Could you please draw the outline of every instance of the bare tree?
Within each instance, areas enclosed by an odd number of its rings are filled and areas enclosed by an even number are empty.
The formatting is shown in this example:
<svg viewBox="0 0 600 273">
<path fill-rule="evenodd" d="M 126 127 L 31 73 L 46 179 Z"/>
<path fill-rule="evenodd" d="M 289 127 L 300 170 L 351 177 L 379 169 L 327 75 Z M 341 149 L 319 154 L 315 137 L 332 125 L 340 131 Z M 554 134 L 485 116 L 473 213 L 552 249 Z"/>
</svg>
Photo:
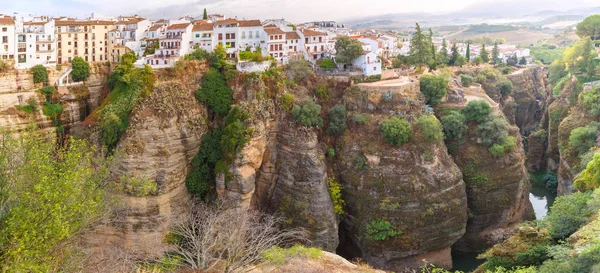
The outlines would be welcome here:
<svg viewBox="0 0 600 273">
<path fill-rule="evenodd" d="M 180 238 L 175 252 L 183 257 L 185 263 L 194 269 L 202 269 L 209 271 L 219 268 L 227 272 L 233 272 L 260 261 L 262 252 L 274 246 L 288 246 L 297 242 L 307 242 L 306 232 L 301 229 L 280 230 L 278 227 L 283 219 L 256 210 L 239 208 L 228 208 L 222 203 L 212 206 L 197 204 L 193 205 L 189 218 L 184 220 L 174 228 L 173 233 Z"/>
</svg>

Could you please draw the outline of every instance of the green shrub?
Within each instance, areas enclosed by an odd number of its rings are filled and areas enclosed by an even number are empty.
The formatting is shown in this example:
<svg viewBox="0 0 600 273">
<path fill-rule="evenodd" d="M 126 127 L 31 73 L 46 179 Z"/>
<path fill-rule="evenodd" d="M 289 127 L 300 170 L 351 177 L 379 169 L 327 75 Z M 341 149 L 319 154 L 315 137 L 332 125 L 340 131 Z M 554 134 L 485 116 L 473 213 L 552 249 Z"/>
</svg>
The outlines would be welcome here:
<svg viewBox="0 0 600 273">
<path fill-rule="evenodd" d="M 576 177 L 574 181 L 574 185 L 577 189 L 581 191 L 585 191 L 598 188 L 600 185 L 600 153 L 596 153 L 591 161 L 587 164 L 585 169 Z"/>
<path fill-rule="evenodd" d="M 466 184 L 471 187 L 475 186 L 480 185 L 488 181 L 488 177 L 484 174 L 478 171 L 477 169 L 477 165 L 473 162 L 468 162 L 462 169 L 463 174 L 463 178 Z"/>
<path fill-rule="evenodd" d="M 544 183 L 546 189 L 550 192 L 554 194 L 558 193 L 557 192 L 558 182 L 557 174 L 555 173 L 547 173 L 543 176 L 542 180 Z"/>
<path fill-rule="evenodd" d="M 299 83 L 304 81 L 308 79 L 313 73 L 313 69 L 311 65 L 308 61 L 304 60 L 294 60 L 296 61 L 291 61 L 287 64 L 285 68 L 286 74 L 288 74 L 288 77 L 292 79 L 296 82 Z"/>
<path fill-rule="evenodd" d="M 503 97 L 507 97 L 512 93 L 513 89 L 513 84 L 509 79 L 505 78 L 498 82 L 497 85 L 498 89 L 499 89 L 502 96 Z"/>
<path fill-rule="evenodd" d="M 329 118 L 329 125 L 327 129 L 327 133 L 334 136 L 338 136 L 342 134 L 346 128 L 346 110 L 344 106 L 340 104 L 338 104 L 328 110 Z"/>
<path fill-rule="evenodd" d="M 279 99 L 279 104 L 285 109 L 289 111 L 290 110 L 291 110 L 296 100 L 295 96 L 293 94 L 289 93 L 283 93 Z"/>
<path fill-rule="evenodd" d="M 330 88 L 326 82 L 322 82 L 324 83 L 319 84 L 315 90 L 315 94 L 319 97 L 320 101 L 328 101 L 329 97 Z"/>
<path fill-rule="evenodd" d="M 462 85 L 465 87 L 469 87 L 473 82 L 473 77 L 471 75 L 465 74 L 461 74 L 460 76 Z"/>
<path fill-rule="evenodd" d="M 52 96 L 54 95 L 56 91 L 54 86 L 50 85 L 48 86 L 47 86 L 37 90 L 40 94 L 44 95 L 45 98 L 48 103 L 50 101 Z"/>
<path fill-rule="evenodd" d="M 425 139 L 429 142 L 433 143 L 437 143 L 443 140 L 444 135 L 443 134 L 443 128 L 439 120 L 433 115 L 423 115 L 417 119 L 416 124 L 420 129 Z"/>
<path fill-rule="evenodd" d="M 483 145 L 490 146 L 496 143 L 501 143 L 501 141 L 508 137 L 508 131 L 510 126 L 503 117 L 499 116 L 494 116 L 481 123 L 477 128 L 477 134 L 481 137 L 481 141 Z"/>
<path fill-rule="evenodd" d="M 355 113 L 352 117 L 352 119 L 355 123 L 363 125 L 364 124 L 368 123 L 370 119 L 368 114 L 362 113 Z"/>
<path fill-rule="evenodd" d="M 128 175 L 122 175 L 119 180 L 119 184 L 125 192 L 133 196 L 139 197 L 148 196 L 156 193 L 157 189 L 157 183 L 147 178 L 127 176 Z"/>
<path fill-rule="evenodd" d="M 446 95 L 447 90 L 448 80 L 445 76 L 441 75 L 437 76 L 429 75 L 425 75 L 420 78 L 420 90 L 425 97 L 425 103 L 432 106 L 435 106 L 440 103 L 442 98 Z"/>
<path fill-rule="evenodd" d="M 505 152 L 504 153 L 504 148 L 502 145 L 498 144 L 494 144 L 488 149 L 491 155 L 495 158 L 499 158 L 503 156 Z"/>
<path fill-rule="evenodd" d="M 380 241 L 395 237 L 401 235 L 402 231 L 393 226 L 389 221 L 378 219 L 379 220 L 374 220 L 368 223 L 366 227 L 366 239 L 369 241 Z"/>
<path fill-rule="evenodd" d="M 385 141 L 390 144 L 399 146 L 404 144 L 409 141 L 412 132 L 412 128 L 410 124 L 403 118 L 396 117 L 392 117 L 381 121 L 380 125 L 381 131 L 382 136 Z"/>
<path fill-rule="evenodd" d="M 354 169 L 357 171 L 367 171 L 369 168 L 368 159 L 362 154 L 358 153 L 355 155 L 354 162 Z"/>
<path fill-rule="evenodd" d="M 217 163 L 222 157 L 222 151 L 220 145 L 222 130 L 217 128 L 204 134 L 202 137 L 199 151 L 192 161 L 191 166 L 191 170 L 185 181 L 186 186 L 189 192 L 198 197 L 204 197 L 215 184 L 215 176 L 214 169 Z"/>
<path fill-rule="evenodd" d="M 28 103 L 25 105 L 18 105 L 14 107 L 18 110 L 19 110 L 23 111 L 29 114 L 33 114 L 37 113 L 39 109 L 37 100 L 33 97 L 30 97 L 26 102 Z"/>
<path fill-rule="evenodd" d="M 329 192 L 332 199 L 334 210 L 334 211 L 337 215 L 341 216 L 345 214 L 344 208 L 345 204 L 345 202 L 342 197 L 342 190 L 343 186 L 338 182 L 337 182 L 335 178 L 329 178 L 328 183 L 329 181 Z"/>
<path fill-rule="evenodd" d="M 482 122 L 488 117 L 491 112 L 491 108 L 488 102 L 484 100 L 476 100 L 468 103 L 462 110 L 462 112 L 467 121 L 471 121 Z"/>
<path fill-rule="evenodd" d="M 32 68 L 33 78 L 34 83 L 44 83 L 48 81 L 48 72 L 46 68 L 42 65 L 37 65 Z"/>
<path fill-rule="evenodd" d="M 482 84 L 487 80 L 487 77 L 483 74 L 480 73 L 476 75 L 474 79 L 475 82 Z"/>
<path fill-rule="evenodd" d="M 581 127 L 575 129 L 571 131 L 568 144 L 570 149 L 572 149 L 581 155 L 587 152 L 590 148 L 594 146 L 597 138 L 597 128 L 594 126 L 587 126 Z"/>
<path fill-rule="evenodd" d="M 214 68 L 204 73 L 200 89 L 197 90 L 195 94 L 197 100 L 204 103 L 214 111 L 218 115 L 223 116 L 227 114 L 233 102 L 233 93 L 222 74 Z"/>
<path fill-rule="evenodd" d="M 292 115 L 295 121 L 300 124 L 307 127 L 315 127 L 319 128 L 323 126 L 323 121 L 320 116 L 321 112 L 321 106 L 313 101 L 307 100 L 309 101 L 304 101 L 299 103 L 295 105 L 292 110 Z"/>
<path fill-rule="evenodd" d="M 590 193 L 585 193 L 577 192 L 570 195 L 560 196 L 556 199 L 547 216 L 545 219 L 550 225 L 549 230 L 551 237 L 557 240 L 563 239 L 569 236 L 587 222 L 592 213 L 588 208 L 587 203 L 591 198 Z"/>
<path fill-rule="evenodd" d="M 330 157 L 334 157 L 335 155 L 335 149 L 330 147 L 330 148 L 327 149 L 327 156 Z"/>
<path fill-rule="evenodd" d="M 337 65 L 335 63 L 333 59 L 329 58 L 325 58 L 320 62 L 319 67 L 325 69 L 333 69 L 337 68 Z"/>
<path fill-rule="evenodd" d="M 267 262 L 271 264 L 279 265 L 283 265 L 287 261 L 295 257 L 303 257 L 313 259 L 319 258 L 322 254 L 321 250 L 317 248 L 307 248 L 303 246 L 299 245 L 295 245 L 290 248 L 283 248 L 275 246 L 263 252 L 262 255 L 263 261 Z"/>
<path fill-rule="evenodd" d="M 207 51 L 203 49 L 199 48 L 196 49 L 187 55 L 185 55 L 184 59 L 187 60 L 208 60 L 210 57 L 210 53 Z M 156 44 L 156 45 L 158 49 L 158 44 Z M 241 51 L 240 54 L 241 56 Z"/>
<path fill-rule="evenodd" d="M 588 112 L 592 117 L 596 117 L 600 116 L 600 90 L 596 87 L 591 90 L 584 91 L 580 93 L 579 98 L 579 104 L 581 105 L 588 110 Z"/>
<path fill-rule="evenodd" d="M 83 58 L 79 57 L 74 57 L 72 61 L 72 69 L 71 76 L 74 82 L 80 82 L 85 80 L 89 77 L 90 73 L 90 69 L 89 65 Z"/>
<path fill-rule="evenodd" d="M 63 111 L 62 105 L 58 104 L 53 104 L 49 102 L 45 102 L 43 107 L 42 109 L 42 113 L 49 118 L 53 120 L 54 125 L 59 125 L 60 114 L 61 115 Z"/>
<path fill-rule="evenodd" d="M 451 111 L 446 115 L 441 118 L 441 122 L 443 126 L 444 131 L 444 135 L 446 139 L 461 139 L 463 132 L 467 130 L 466 120 L 463 114 L 457 111 Z"/>
</svg>

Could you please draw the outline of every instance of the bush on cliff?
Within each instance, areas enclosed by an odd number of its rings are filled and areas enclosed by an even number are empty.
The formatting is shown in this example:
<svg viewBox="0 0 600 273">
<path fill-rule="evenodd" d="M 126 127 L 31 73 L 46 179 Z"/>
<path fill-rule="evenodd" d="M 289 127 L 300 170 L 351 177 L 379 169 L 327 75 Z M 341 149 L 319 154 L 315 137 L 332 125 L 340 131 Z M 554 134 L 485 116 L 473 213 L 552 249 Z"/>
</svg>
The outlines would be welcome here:
<svg viewBox="0 0 600 273">
<path fill-rule="evenodd" d="M 307 127 L 315 127 L 319 128 L 323 126 L 323 121 L 320 116 L 321 112 L 321 106 L 313 101 L 307 100 L 309 101 L 304 101 L 297 104 L 292 108 L 292 115 L 295 121 L 300 124 Z"/>
<path fill-rule="evenodd" d="M 410 124 L 403 118 L 396 117 L 392 117 L 381 121 L 380 126 L 382 136 L 385 141 L 390 144 L 400 146 L 408 142 L 412 133 L 412 128 Z"/>
<path fill-rule="evenodd" d="M 491 112 L 491 108 L 488 102 L 483 100 L 476 100 L 468 103 L 462 110 L 462 112 L 465 117 L 467 121 L 471 121 L 482 122 L 488 117 Z"/>
<path fill-rule="evenodd" d="M 346 128 L 346 109 L 342 104 L 338 104 L 328 110 L 329 118 L 329 125 L 327 129 L 327 133 L 334 136 L 338 136 L 342 134 Z"/>
<path fill-rule="evenodd" d="M 598 130 L 596 126 L 592 125 L 587 125 L 589 126 L 581 127 L 577 128 L 571 131 L 569 138 L 568 146 L 579 155 L 586 153 L 589 149 L 595 145 L 597 137 L 597 132 Z"/>
<path fill-rule="evenodd" d="M 196 91 L 195 95 L 197 100 L 204 103 L 218 115 L 220 116 L 224 116 L 228 113 L 232 103 L 233 103 L 233 93 L 222 74 L 216 68 L 212 68 L 203 74 L 202 79 L 201 87 Z"/>
<path fill-rule="evenodd" d="M 574 180 L 574 184 L 577 189 L 581 191 L 585 191 L 598 188 L 600 185 L 600 152 L 594 155 L 592 160 L 588 163 L 586 167 Z"/>
<path fill-rule="evenodd" d="M 494 144 L 499 143 L 509 136 L 509 132 L 508 131 L 510 126 L 505 119 L 501 116 L 494 116 L 487 119 L 477 127 L 477 133 L 480 138 L 483 145 L 490 146 Z"/>
<path fill-rule="evenodd" d="M 423 115 L 417 119 L 416 124 L 420 129 L 423 136 L 428 142 L 433 143 L 438 143 L 444 139 L 442 123 L 441 125 L 440 121 L 433 115 Z"/>
<path fill-rule="evenodd" d="M 402 232 L 394 226 L 388 221 L 378 219 L 372 221 L 367 224 L 366 229 L 366 239 L 369 241 L 380 241 L 384 240 L 398 236 L 402 234 Z"/>
<path fill-rule="evenodd" d="M 463 132 L 467 130 L 466 120 L 463 114 L 457 111 L 451 111 L 446 115 L 441 118 L 441 122 L 443 126 L 444 131 L 444 135 L 446 139 L 461 139 Z"/>
<path fill-rule="evenodd" d="M 42 65 L 37 65 L 32 68 L 33 78 L 34 83 L 44 83 L 48 81 L 48 72 L 46 68 Z"/>
<path fill-rule="evenodd" d="M 435 106 L 440 103 L 442 98 L 446 95 L 447 91 L 448 79 L 443 75 L 433 76 L 435 75 L 425 75 L 420 78 L 420 90 L 425 97 L 425 103 L 431 106 Z"/>
<path fill-rule="evenodd" d="M 205 197 L 206 195 L 215 184 L 215 175 L 214 170 L 217 163 L 222 157 L 222 151 L 220 145 L 221 137 L 223 133 L 222 129 L 217 128 L 204 134 L 201 139 L 201 143 L 198 154 L 193 158 L 191 165 L 191 170 L 186 179 L 185 183 L 189 192 L 198 197 Z"/>
<path fill-rule="evenodd" d="M 471 75 L 465 74 L 461 74 L 460 76 L 462 85 L 465 87 L 469 87 L 473 82 L 473 77 Z"/>
<path fill-rule="evenodd" d="M 90 69 L 89 65 L 83 58 L 79 57 L 74 57 L 72 61 L 72 69 L 71 76 L 73 80 L 73 81 L 78 82 L 86 80 L 89 77 L 90 73 Z"/>
<path fill-rule="evenodd" d="M 549 229 L 550 235 L 557 240 L 564 239 L 572 234 L 583 225 L 587 222 L 592 213 L 588 208 L 587 202 L 591 199 L 591 193 L 585 193 L 577 192 L 570 195 L 558 197 L 554 203 L 546 218 L 546 219 L 550 226 Z"/>
<path fill-rule="evenodd" d="M 579 96 L 579 104 L 583 106 L 588 112 L 592 117 L 596 117 L 600 116 L 600 91 L 597 86 L 591 90 L 583 91 Z"/>
<path fill-rule="evenodd" d="M 497 86 L 503 98 L 505 98 L 509 96 L 512 93 L 513 89 L 513 84 L 509 79 L 505 78 L 502 79 L 502 80 L 498 82 Z"/>
</svg>

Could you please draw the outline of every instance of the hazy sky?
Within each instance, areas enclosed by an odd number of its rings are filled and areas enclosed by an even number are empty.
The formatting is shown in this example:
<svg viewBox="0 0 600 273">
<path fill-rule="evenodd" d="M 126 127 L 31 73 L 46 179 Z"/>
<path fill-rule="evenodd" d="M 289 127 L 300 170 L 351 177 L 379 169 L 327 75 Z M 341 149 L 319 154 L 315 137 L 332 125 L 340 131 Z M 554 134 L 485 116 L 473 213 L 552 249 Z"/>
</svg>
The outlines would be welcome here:
<svg viewBox="0 0 600 273">
<path fill-rule="evenodd" d="M 106 15 L 124 15 L 137 13 L 155 19 L 160 17 L 169 18 L 175 18 L 184 15 L 200 16 L 204 7 L 211 13 L 220 13 L 231 17 L 264 19 L 269 18 L 279 18 L 283 17 L 292 22 L 300 22 L 312 20 L 337 20 L 389 13 L 419 12 L 438 13 L 445 13 L 467 9 L 513 9 L 523 12 L 553 9 L 562 10 L 590 6 L 600 6 L 600 2 L 596 0 L 558 0 L 551 1 L 537 0 L 396 0 L 257 0 L 0 0 L 0 13 L 11 14 L 16 11 L 23 15 L 31 14 L 67 15 L 77 17 L 84 17 L 93 12 Z"/>
</svg>

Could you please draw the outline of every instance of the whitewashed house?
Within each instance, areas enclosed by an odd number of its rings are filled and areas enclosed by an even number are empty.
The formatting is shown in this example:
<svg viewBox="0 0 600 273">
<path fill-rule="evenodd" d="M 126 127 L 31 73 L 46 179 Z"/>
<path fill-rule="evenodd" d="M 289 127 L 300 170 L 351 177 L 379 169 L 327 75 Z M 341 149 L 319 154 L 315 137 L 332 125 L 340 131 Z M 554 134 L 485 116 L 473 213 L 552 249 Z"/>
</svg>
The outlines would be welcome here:
<svg viewBox="0 0 600 273">
<path fill-rule="evenodd" d="M 273 25 L 271 26 L 265 26 L 264 30 L 267 36 L 267 41 L 266 46 L 268 54 L 274 58 L 279 62 L 283 62 L 285 56 L 286 34 L 283 30 Z"/>
<path fill-rule="evenodd" d="M 155 54 L 147 56 L 146 63 L 147 64 L 154 68 L 160 68 L 171 67 L 182 57 L 191 51 L 191 36 L 193 25 L 190 23 L 183 23 L 179 24 L 175 24 L 167 26 L 165 37 L 160 38 L 158 42 L 160 47 L 155 52 Z"/>
<path fill-rule="evenodd" d="M 305 58 L 313 63 L 317 60 L 323 59 L 325 57 L 327 40 L 326 39 L 327 35 L 328 34 L 308 29 L 301 29 L 298 33 L 301 39 L 300 39 L 306 54 Z"/>
<path fill-rule="evenodd" d="M 200 48 L 210 52 L 214 49 L 213 46 L 213 29 L 214 25 L 213 23 L 209 23 L 205 21 L 197 22 L 193 25 L 192 33 L 192 43 L 194 47 Z"/>
<path fill-rule="evenodd" d="M 381 71 L 382 67 L 381 62 L 378 57 L 374 52 L 366 51 L 360 56 L 354 60 L 353 59 L 352 66 L 363 69 L 363 75 L 368 76 L 381 75 Z"/>
<path fill-rule="evenodd" d="M 15 23 L 12 17 L 4 15 L 0 15 L 0 59 L 5 62 L 14 62 L 17 49 L 16 51 L 16 46 L 15 37 L 16 39 L 15 30 Z"/>
<path fill-rule="evenodd" d="M 57 49 L 55 35 L 55 24 L 54 20 L 50 20 L 46 17 L 38 17 L 32 21 L 24 22 L 22 18 L 17 18 L 15 25 L 16 38 L 17 42 L 17 56 L 15 66 L 18 69 L 28 69 L 37 65 L 51 66 L 56 65 L 57 53 Z"/>
</svg>

